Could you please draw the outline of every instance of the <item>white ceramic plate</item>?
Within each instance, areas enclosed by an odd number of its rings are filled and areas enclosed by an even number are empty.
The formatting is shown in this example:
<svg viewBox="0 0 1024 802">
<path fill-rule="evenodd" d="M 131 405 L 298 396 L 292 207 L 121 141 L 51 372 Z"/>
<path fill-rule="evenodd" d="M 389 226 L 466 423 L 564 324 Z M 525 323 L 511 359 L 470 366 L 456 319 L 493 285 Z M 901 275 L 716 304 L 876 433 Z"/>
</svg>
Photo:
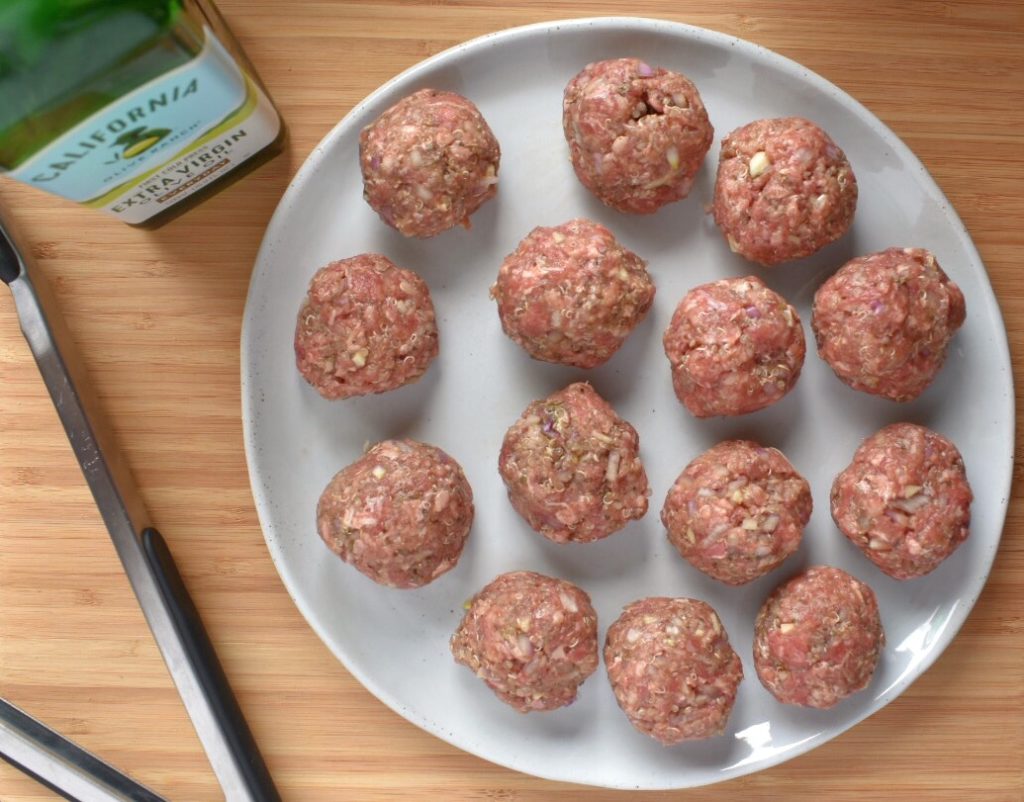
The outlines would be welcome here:
<svg viewBox="0 0 1024 802">
<path fill-rule="evenodd" d="M 917 159 L 891 131 L 847 94 L 799 65 L 751 43 L 684 25 L 648 20 L 607 18 L 543 24 L 492 34 L 443 52 L 396 77 L 359 104 L 314 150 L 279 204 L 259 252 L 245 313 L 241 360 L 245 438 L 252 487 L 271 556 L 299 609 L 330 649 L 372 693 L 408 720 L 471 753 L 536 776 L 601 786 L 656 789 L 704 785 L 768 767 L 830 740 L 895 698 L 936 659 L 958 631 L 984 584 L 1000 539 L 1012 471 L 1013 389 L 1005 330 L 983 264 L 955 212 Z M 685 595 L 707 600 L 719 611 L 746 672 L 725 736 L 666 749 L 633 729 L 617 707 L 602 665 L 572 707 L 522 716 L 504 705 L 448 652 L 448 639 L 460 620 L 465 600 L 500 572 L 526 568 L 576 581 L 592 596 L 603 633 L 627 602 L 650 595 Z M 627 55 L 685 73 L 698 85 L 716 130 L 716 141 L 689 199 L 643 217 L 618 214 L 595 201 L 573 176 L 560 124 L 561 94 L 567 81 L 590 61 Z M 533 532 L 509 505 L 496 466 L 503 434 L 528 402 L 585 377 L 637 430 L 654 493 L 646 519 L 599 543 L 555 545 Z M 330 554 L 315 532 L 315 504 L 330 476 L 359 456 L 366 442 L 408 436 L 441 446 L 462 463 L 474 489 L 478 516 L 459 566 L 425 589 L 398 592 L 378 586 Z M 809 324 L 812 295 L 825 278 L 849 258 L 895 245 L 928 246 L 966 294 L 968 315 L 937 381 L 919 400 L 901 406 L 850 390 L 815 356 Z M 653 311 L 608 364 L 589 373 L 535 362 L 503 335 L 488 291 L 502 259 L 535 225 L 553 225 L 579 215 L 594 218 L 648 261 L 658 292 Z M 764 271 L 731 254 L 706 214 L 721 137 L 754 118 L 797 114 L 816 120 L 845 148 L 860 184 L 856 225 L 844 239 L 805 261 Z M 422 274 L 432 290 L 441 333 L 441 355 L 421 382 L 381 396 L 327 403 L 296 372 L 292 343 L 296 314 L 310 278 L 325 262 L 371 250 Z M 828 514 L 828 487 L 864 437 L 897 419 L 922 423 L 948 435 L 962 450 L 974 491 L 972 535 L 953 557 L 927 578 L 901 584 L 884 576 L 838 533 Z M 667 542 L 658 514 L 667 490 L 687 461 L 723 438 L 750 437 L 780 448 L 811 481 L 816 508 L 799 553 L 770 575 L 740 589 L 720 585 L 684 563 Z M 499 195 L 474 215 L 472 231 L 454 230 L 427 241 L 407 240 L 381 223 L 362 199 L 357 147 L 359 130 L 402 96 L 425 86 L 457 91 L 476 102 L 502 145 Z M 675 400 L 660 337 L 678 300 L 698 282 L 756 273 L 798 307 L 811 348 L 802 377 L 792 394 L 766 411 L 735 419 L 696 420 Z M 751 658 L 753 617 L 769 590 L 804 566 L 821 563 L 840 566 L 874 587 L 889 641 L 870 688 L 827 712 L 781 706 L 758 684 Z"/>
</svg>

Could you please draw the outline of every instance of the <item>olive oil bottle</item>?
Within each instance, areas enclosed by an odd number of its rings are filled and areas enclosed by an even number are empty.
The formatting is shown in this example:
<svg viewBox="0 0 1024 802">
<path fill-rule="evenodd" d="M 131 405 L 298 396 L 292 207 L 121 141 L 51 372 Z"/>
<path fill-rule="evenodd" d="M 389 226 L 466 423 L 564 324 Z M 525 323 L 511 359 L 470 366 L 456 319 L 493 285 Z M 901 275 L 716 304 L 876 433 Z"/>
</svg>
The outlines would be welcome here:
<svg viewBox="0 0 1024 802">
<path fill-rule="evenodd" d="M 126 224 L 157 226 L 279 152 L 286 132 L 280 115 L 214 7 L 208 0 L 0 0 L 0 174 L 121 218 Z"/>
</svg>

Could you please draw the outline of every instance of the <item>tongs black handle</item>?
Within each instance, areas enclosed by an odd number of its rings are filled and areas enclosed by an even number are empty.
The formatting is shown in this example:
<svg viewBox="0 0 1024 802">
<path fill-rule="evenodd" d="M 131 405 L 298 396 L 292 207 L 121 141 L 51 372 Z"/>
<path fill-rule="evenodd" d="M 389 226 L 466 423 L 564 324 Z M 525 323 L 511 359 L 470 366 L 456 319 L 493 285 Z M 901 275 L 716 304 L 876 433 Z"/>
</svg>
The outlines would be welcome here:
<svg viewBox="0 0 1024 802">
<path fill-rule="evenodd" d="M 253 736 L 233 693 L 197 610 L 185 586 L 164 538 L 155 528 L 149 527 L 142 532 L 143 551 L 151 567 L 160 592 L 164 597 L 179 639 L 183 644 L 197 683 L 204 694 L 230 751 L 235 756 L 238 770 L 243 776 L 252 799 L 262 802 L 278 802 L 280 798 Z"/>
<path fill-rule="evenodd" d="M 56 793 L 72 802 L 167 802 L 167 800 L 57 733 L 5 700 L 0 699 L 0 757 Z"/>
</svg>

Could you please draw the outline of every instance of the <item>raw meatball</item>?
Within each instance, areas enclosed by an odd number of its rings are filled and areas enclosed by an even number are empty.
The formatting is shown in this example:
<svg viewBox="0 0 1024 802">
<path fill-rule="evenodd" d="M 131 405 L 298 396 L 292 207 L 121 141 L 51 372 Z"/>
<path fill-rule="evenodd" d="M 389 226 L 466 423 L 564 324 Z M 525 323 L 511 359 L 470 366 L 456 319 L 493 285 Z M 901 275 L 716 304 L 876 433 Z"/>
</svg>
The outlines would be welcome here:
<svg viewBox="0 0 1024 802">
<path fill-rule="evenodd" d="M 650 492 L 647 477 L 639 457 L 639 438 L 634 428 L 617 414 L 587 383 L 577 383 L 531 404 L 505 435 L 498 466 L 513 506 L 537 532 L 556 542 L 588 542 L 606 537 L 646 514 Z"/>
<path fill-rule="evenodd" d="M 608 630 L 604 650 L 604 657 L 610 682 L 619 705 L 635 728 L 667 745 L 720 735 L 724 732 L 743 673 L 741 660 L 729 644 L 728 637 L 715 611 L 705 602 L 693 599 L 654 597 L 631 603 Z"/>
<path fill-rule="evenodd" d="M 294 345 L 298 371 L 326 399 L 339 399 L 388 391 L 419 380 L 438 353 L 438 335 L 434 309 L 427 285 L 414 272 L 396 267 L 390 260 L 378 254 L 363 254 L 358 256 L 330 263 L 314 275 L 306 298 L 299 312 Z"/>
<path fill-rule="evenodd" d="M 469 216 L 496 193 L 500 154 L 499 144 L 476 106 L 469 100 L 455 93 L 430 89 L 422 89 L 396 103 L 362 131 L 360 137 L 360 162 L 364 183 L 364 198 L 385 222 L 406 236 L 431 237 L 460 224 L 469 227 Z"/>
<path fill-rule="evenodd" d="M 673 382 L 676 394 L 686 407 L 697 417 L 736 415 L 757 411 L 776 402 L 792 389 L 802 369 L 806 348 L 802 326 L 795 309 L 755 276 L 725 279 L 695 287 L 680 302 L 663 337 L 664 348 L 672 367 Z"/>
<path fill-rule="evenodd" d="M 947 277 L 932 254 L 927 249 L 892 249 L 851 260 L 819 288 L 814 301 L 812 323 L 820 356 L 829 364 L 840 379 L 853 388 L 896 401 L 909 401 L 920 395 L 934 379 L 944 362 L 948 344 L 965 319 L 965 299 L 959 287 Z"/>
<path fill-rule="evenodd" d="M 684 75 L 653 67 L 636 58 L 622 58 L 590 64 L 571 80 L 565 90 L 563 104 L 563 129 L 570 148 L 570 158 L 579 180 L 605 204 L 620 211 L 644 214 L 656 212 L 662 205 L 685 198 L 712 142 L 714 132 L 696 87 Z"/>
<path fill-rule="evenodd" d="M 416 588 L 427 584 L 455 566 L 461 554 L 474 517 L 473 493 L 459 464 L 441 449 L 411 440 L 389 440 L 376 444 L 358 460 L 335 475 L 321 495 L 317 509 L 317 523 L 319 534 L 329 548 L 368 577 L 383 585 L 399 588 Z"/>
<path fill-rule="evenodd" d="M 754 659 L 756 671 L 763 685 L 781 702 L 822 709 L 830 708 L 850 695 L 865 688 L 873 676 L 885 638 L 874 592 L 865 584 L 838 568 L 813 567 L 783 584 L 771 594 L 759 612 L 755 624 Z"/>
<path fill-rule="evenodd" d="M 647 313 L 654 299 L 655 289 L 642 259 L 619 244 L 607 228 L 586 219 L 575 219 L 558 227 L 536 227 L 503 262 L 491 294 L 496 301 L 504 332 L 536 359 L 583 368 L 598 367 L 610 358 Z"/>
<path fill-rule="evenodd" d="M 731 249 L 750 260 L 769 266 L 811 255 L 847 232 L 852 222 L 858 195 L 857 183 L 845 154 L 822 129 L 806 119 L 791 117 L 755 121 L 730 133 L 722 143 L 713 204 L 713 214 Z"/>
<path fill-rule="evenodd" d="M 500 575 L 473 597 L 450 645 L 455 660 L 473 670 L 501 700 L 521 712 L 552 710 L 570 704 L 576 699 L 579 687 L 596 669 L 598 664 L 597 616 L 586 593 L 572 583 L 532 572 L 520 571 Z"/>
<path fill-rule="evenodd" d="M 966 539 L 969 533 L 970 507 L 973 497 L 960 453 L 948 439 L 924 427 L 908 423 L 897 423 L 886 427 L 866 440 L 855 453 L 852 463 L 836 478 L 831 491 L 832 516 L 840 530 L 884 572 L 895 579 L 905 580 L 930 573 Z"/>
<path fill-rule="evenodd" d="M 732 585 L 747 583 L 773 570 L 797 549 L 812 511 L 812 499 L 809 484 L 777 449 L 763 447 L 752 441 L 733 440 L 720 443 L 696 458 L 686 467 L 669 492 L 661 516 L 670 541 L 688 562 L 711 577 Z"/>
</svg>

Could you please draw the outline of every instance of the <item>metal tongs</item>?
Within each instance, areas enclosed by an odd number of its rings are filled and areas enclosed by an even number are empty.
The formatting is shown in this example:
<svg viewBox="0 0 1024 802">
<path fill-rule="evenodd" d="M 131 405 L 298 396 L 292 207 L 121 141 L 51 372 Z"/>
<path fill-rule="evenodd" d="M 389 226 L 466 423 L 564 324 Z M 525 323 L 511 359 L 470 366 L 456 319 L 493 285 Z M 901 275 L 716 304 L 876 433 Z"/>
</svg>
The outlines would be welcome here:
<svg viewBox="0 0 1024 802">
<path fill-rule="evenodd" d="M 44 283 L 34 276 L 0 216 L 0 279 L 11 288 L 20 324 L 138 601 L 228 802 L 279 802 L 280 798 L 164 540 L 150 524 L 130 474 L 99 417 L 61 317 Z M 153 802 L 163 799 L 8 703 L 0 699 L 0 756 L 67 798 L 84 802 Z"/>
</svg>

